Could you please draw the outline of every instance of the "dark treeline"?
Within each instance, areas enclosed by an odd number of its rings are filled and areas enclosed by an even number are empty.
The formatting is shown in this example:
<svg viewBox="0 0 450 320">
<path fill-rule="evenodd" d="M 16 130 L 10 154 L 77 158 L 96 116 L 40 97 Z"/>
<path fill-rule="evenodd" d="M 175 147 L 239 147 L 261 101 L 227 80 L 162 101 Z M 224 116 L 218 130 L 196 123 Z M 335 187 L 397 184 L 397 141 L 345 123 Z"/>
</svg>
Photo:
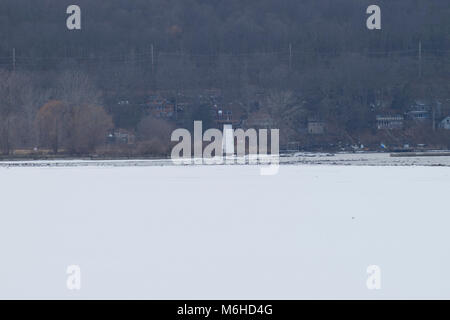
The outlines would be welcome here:
<svg viewBox="0 0 450 320">
<path fill-rule="evenodd" d="M 169 97 L 180 92 L 195 92 L 200 95 L 204 89 L 218 88 L 226 101 L 238 102 L 249 119 L 261 92 L 266 96 L 258 106 L 271 116 L 281 131 L 283 142 L 302 141 L 302 126 L 308 117 L 324 118 L 329 124 L 327 139 L 354 142 L 378 140 L 380 134 L 373 131 L 376 113 L 404 113 L 415 99 L 446 103 L 450 96 L 450 2 L 446 0 L 341 0 L 76 0 L 1 0 L 0 5 L 0 63 L 1 75 L 0 128 L 3 133 L 1 141 L 2 151 L 8 153 L 21 146 L 28 147 L 43 144 L 57 151 L 59 138 L 47 132 L 50 123 L 66 124 L 66 138 L 60 141 L 63 148 L 72 152 L 91 152 L 95 146 L 83 147 L 87 138 L 73 139 L 76 105 L 92 106 L 86 109 L 102 118 L 102 127 L 106 128 L 112 120 L 112 126 L 138 130 L 145 122 L 157 128 L 161 126 L 135 112 L 118 114 L 116 103 L 122 99 L 139 99 L 149 92 L 170 92 Z M 69 31 L 66 27 L 66 7 L 72 4 L 80 5 L 82 12 L 82 30 Z M 367 30 L 366 25 L 366 8 L 372 4 L 380 5 L 382 12 L 382 30 Z M 59 110 L 55 101 L 62 101 L 67 112 L 48 110 Z M 448 134 L 444 138 L 431 135 L 429 139 L 447 142 Z M 29 130 L 11 129 L 11 122 Z M 103 115 L 94 106 L 103 106 L 107 114 Z M 173 124 L 163 124 L 166 131 Z M 423 48 L 419 60 L 419 43 Z M 61 133 L 54 124 L 52 131 Z M 80 99 L 86 90 L 91 93 Z"/>
<path fill-rule="evenodd" d="M 430 50 L 447 50 L 450 46 L 448 17 L 450 10 L 448 1 L 444 0 L 380 0 L 376 1 L 360 0 L 244 0 L 110 0 L 106 1 L 90 0 L 67 1 L 63 0 L 3 0 L 0 4 L 0 56 L 8 56 L 13 47 L 19 48 L 22 57 L 48 57 L 75 56 L 86 54 L 100 55 L 121 54 L 148 50 L 151 43 L 162 52 L 183 52 L 191 54 L 212 54 L 264 52 L 286 50 L 290 42 L 297 49 L 312 52 L 383 51 L 417 49 L 418 40 L 422 40 Z M 81 7 L 83 15 L 83 32 L 70 32 L 65 27 L 66 9 L 69 4 L 76 4 Z M 365 28 L 366 16 L 365 11 L 369 4 L 378 4 L 382 9 L 382 32 L 370 32 Z"/>
</svg>

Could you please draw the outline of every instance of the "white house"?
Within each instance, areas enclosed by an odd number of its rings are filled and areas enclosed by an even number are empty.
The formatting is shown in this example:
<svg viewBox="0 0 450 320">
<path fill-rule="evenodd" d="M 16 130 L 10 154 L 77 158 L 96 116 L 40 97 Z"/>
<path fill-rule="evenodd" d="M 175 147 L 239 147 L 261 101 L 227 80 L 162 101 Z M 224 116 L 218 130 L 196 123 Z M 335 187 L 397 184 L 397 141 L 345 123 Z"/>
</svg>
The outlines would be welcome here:
<svg viewBox="0 0 450 320">
<path fill-rule="evenodd" d="M 439 128 L 446 129 L 446 130 L 450 130 L 450 116 L 448 116 L 442 120 L 439 124 Z"/>
<path fill-rule="evenodd" d="M 378 130 L 387 129 L 401 129 L 403 126 L 404 117 L 400 115 L 378 115 L 376 116 L 377 128 Z"/>
<path fill-rule="evenodd" d="M 307 129 L 309 134 L 320 135 L 320 134 L 324 134 L 325 130 L 325 122 L 315 118 L 310 118 L 309 120 L 308 118 Z"/>
<path fill-rule="evenodd" d="M 422 101 L 417 101 L 412 105 L 411 105 L 407 114 L 411 119 L 421 121 L 431 119 L 432 108 L 432 104 L 428 103 Z"/>
</svg>

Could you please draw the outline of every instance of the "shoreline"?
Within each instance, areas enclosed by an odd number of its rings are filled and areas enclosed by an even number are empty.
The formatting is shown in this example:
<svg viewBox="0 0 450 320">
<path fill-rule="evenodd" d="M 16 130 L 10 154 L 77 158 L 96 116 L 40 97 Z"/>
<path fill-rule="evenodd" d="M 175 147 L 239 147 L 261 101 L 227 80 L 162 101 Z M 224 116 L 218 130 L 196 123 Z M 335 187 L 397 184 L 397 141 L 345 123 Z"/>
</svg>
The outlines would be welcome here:
<svg viewBox="0 0 450 320">
<path fill-rule="evenodd" d="M 314 152 L 300 152 L 285 154 L 281 154 L 277 163 L 282 166 L 287 165 L 317 165 L 350 166 L 439 166 L 450 167 L 450 152 L 430 151 L 424 156 L 420 153 L 413 153 L 398 155 L 387 152 L 340 152 L 336 153 Z M 8 168 L 13 167 L 89 167 L 95 166 L 102 167 L 116 167 L 157 166 L 212 166 L 203 162 L 197 163 L 188 163 L 178 164 L 173 162 L 171 158 L 163 157 L 88 157 L 50 157 L 34 159 L 27 158 L 5 159 L 0 159 L 0 167 Z M 247 166 L 256 165 L 248 163 L 248 158 L 245 159 L 244 163 L 239 163 L 235 157 L 233 161 L 214 165 L 223 166 L 229 165 L 236 166 L 243 165 Z"/>
</svg>

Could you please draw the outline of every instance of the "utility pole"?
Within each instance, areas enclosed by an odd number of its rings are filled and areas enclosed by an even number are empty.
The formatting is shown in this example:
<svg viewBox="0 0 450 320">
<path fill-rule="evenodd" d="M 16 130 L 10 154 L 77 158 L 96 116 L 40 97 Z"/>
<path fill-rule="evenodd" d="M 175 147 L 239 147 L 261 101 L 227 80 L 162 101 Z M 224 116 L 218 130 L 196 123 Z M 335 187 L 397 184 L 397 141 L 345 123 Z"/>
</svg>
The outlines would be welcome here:
<svg viewBox="0 0 450 320">
<path fill-rule="evenodd" d="M 14 73 L 16 69 L 16 51 L 14 47 L 13 49 L 13 54 L 12 59 L 13 69 Z"/>
<path fill-rule="evenodd" d="M 154 47 L 152 43 L 151 46 L 151 62 L 152 70 L 152 74 L 154 74 Z"/>
<path fill-rule="evenodd" d="M 293 69 L 292 68 L 292 45 L 290 42 L 289 47 L 289 70 Z"/>
<path fill-rule="evenodd" d="M 434 132 L 436 129 L 436 122 L 435 120 L 436 116 L 436 112 L 434 104 L 432 106 L 432 128 Z"/>
<path fill-rule="evenodd" d="M 419 41 L 419 78 L 423 77 L 422 76 L 422 43 L 423 42 Z"/>
</svg>

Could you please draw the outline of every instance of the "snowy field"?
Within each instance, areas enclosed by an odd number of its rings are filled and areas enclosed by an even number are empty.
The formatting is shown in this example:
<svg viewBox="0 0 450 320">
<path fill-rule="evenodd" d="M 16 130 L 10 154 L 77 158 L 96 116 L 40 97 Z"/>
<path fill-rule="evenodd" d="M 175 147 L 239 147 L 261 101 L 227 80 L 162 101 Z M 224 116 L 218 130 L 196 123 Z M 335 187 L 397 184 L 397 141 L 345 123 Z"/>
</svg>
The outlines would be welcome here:
<svg viewBox="0 0 450 320">
<path fill-rule="evenodd" d="M 443 166 L 355 166 L 333 165 L 282 165 L 277 176 L 261 176 L 256 166 L 215 166 L 107 165 L 84 165 L 79 162 L 75 165 L 19 167 L 2 164 L 0 168 L 0 298 L 35 298 L 90 299 L 94 298 L 153 299 L 256 299 L 353 298 L 366 299 L 419 298 L 450 298 L 450 211 L 449 206 L 450 168 Z M 70 265 L 79 265 L 81 269 L 81 291 L 68 291 L 66 268 Z M 369 290 L 366 285 L 368 275 L 366 270 L 369 265 L 379 265 L 381 272 L 381 289 Z"/>
</svg>

